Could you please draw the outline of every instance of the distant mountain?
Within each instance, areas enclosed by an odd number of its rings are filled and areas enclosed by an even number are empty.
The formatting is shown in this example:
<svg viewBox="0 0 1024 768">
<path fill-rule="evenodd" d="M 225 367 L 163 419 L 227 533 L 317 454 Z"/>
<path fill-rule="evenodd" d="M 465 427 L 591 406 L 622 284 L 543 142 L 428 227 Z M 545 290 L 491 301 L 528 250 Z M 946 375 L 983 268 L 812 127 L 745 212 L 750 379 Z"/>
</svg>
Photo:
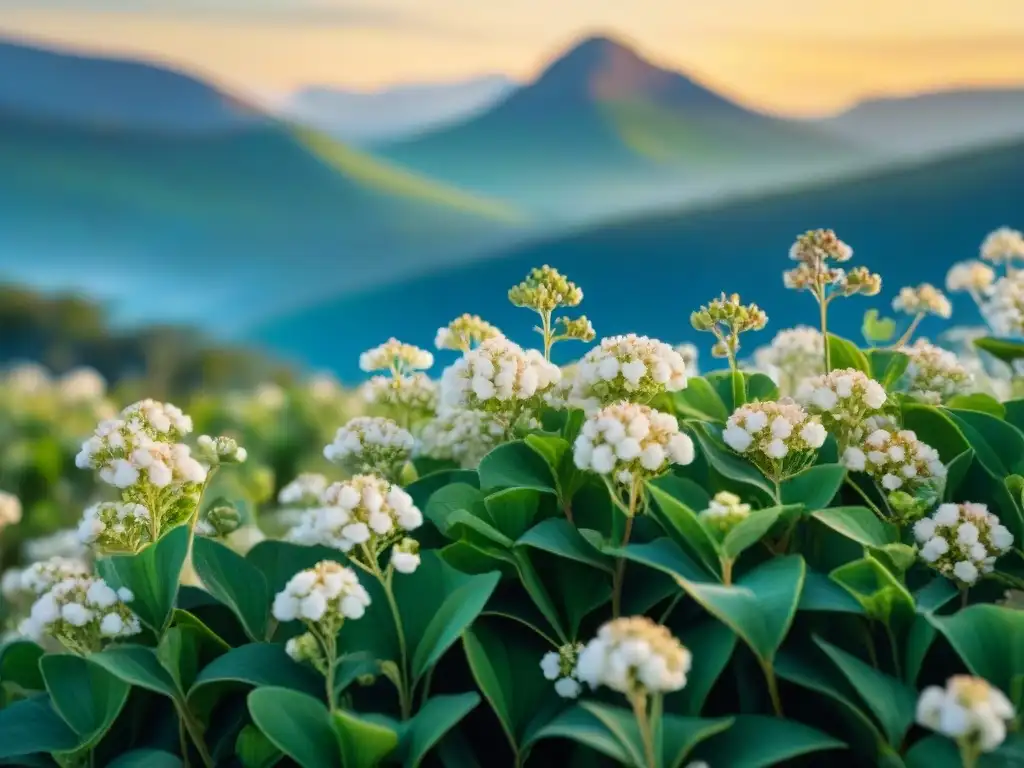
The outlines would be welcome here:
<svg viewBox="0 0 1024 768">
<path fill-rule="evenodd" d="M 838 115 L 818 122 L 825 129 L 888 154 L 925 154 L 988 144 L 1009 139 L 1024 137 L 1024 88 L 1011 89 L 972 89 L 950 90 L 904 97 L 884 98 L 865 101 Z"/>
<path fill-rule="evenodd" d="M 346 141 L 362 144 L 397 140 L 469 118 L 490 107 L 515 87 L 513 81 L 502 75 L 490 75 L 452 83 L 402 85 L 370 92 L 344 90 L 326 87 L 306 88 L 293 94 L 281 103 L 273 105 L 274 112 L 297 122 L 317 128 Z"/>
<path fill-rule="evenodd" d="M 160 134 L 28 119 L 0 116 L 0 277 L 46 288 L 67 287 L 117 299 L 121 317 L 196 321 L 217 331 L 339 291 L 392 278 L 412 262 L 443 263 L 469 251 L 507 241 L 522 223 L 514 210 L 398 169 L 319 134 L 268 122 L 224 132 Z"/>
<path fill-rule="evenodd" d="M 795 235 L 811 227 L 832 227 L 853 246 L 855 261 L 882 273 L 883 293 L 875 299 L 852 298 L 834 304 L 829 321 L 835 332 L 856 338 L 864 311 L 873 305 L 884 310 L 901 286 L 927 280 L 941 285 L 947 268 L 955 261 L 974 256 L 984 235 L 997 226 L 1022 223 L 1018 191 L 1024 172 L 1024 143 L 1016 143 L 821 186 L 814 186 L 708 208 L 632 218 L 506 250 L 464 265 L 395 279 L 393 285 L 319 304 L 262 325 L 247 334 L 247 339 L 308 361 L 313 366 L 330 366 L 350 380 L 360 375 L 356 366 L 358 351 L 391 335 L 428 347 L 434 330 L 461 312 L 478 313 L 523 343 L 536 343 L 531 314 L 506 302 L 505 292 L 534 266 L 550 263 L 583 287 L 585 298 L 579 310 L 591 318 L 600 336 L 635 331 L 671 341 L 707 342 L 689 326 L 689 312 L 722 291 L 736 291 L 765 308 L 770 319 L 767 330 L 743 339 L 745 355 L 783 328 L 816 321 L 817 310 L 810 296 L 784 290 L 781 273 L 791 265 L 786 254 Z M 560 344 L 562 355 L 580 355 L 583 345 Z M 927 321 L 922 332 L 934 335 L 942 325 L 938 321 Z M 955 298 L 958 309 L 973 314 L 970 302 Z"/>
<path fill-rule="evenodd" d="M 164 67 L 132 60 L 100 57 L 36 47 L 11 41 L 0 42 L 0 112 L 35 119 L 70 122 L 110 128 L 172 132 L 222 130 L 248 126 L 264 121 L 265 117 L 249 105 L 193 77 Z"/>
<path fill-rule="evenodd" d="M 766 170 L 791 172 L 804 163 L 819 169 L 850 158 L 852 151 L 845 140 L 836 140 L 820 128 L 763 115 L 741 107 L 683 75 L 652 64 L 631 47 L 605 36 L 585 39 L 547 67 L 536 80 L 517 89 L 482 114 L 460 124 L 378 148 L 379 153 L 416 170 L 481 193 L 506 198 L 543 212 L 619 210 L 627 198 L 643 205 L 675 199 L 686 187 L 752 177 Z"/>
</svg>

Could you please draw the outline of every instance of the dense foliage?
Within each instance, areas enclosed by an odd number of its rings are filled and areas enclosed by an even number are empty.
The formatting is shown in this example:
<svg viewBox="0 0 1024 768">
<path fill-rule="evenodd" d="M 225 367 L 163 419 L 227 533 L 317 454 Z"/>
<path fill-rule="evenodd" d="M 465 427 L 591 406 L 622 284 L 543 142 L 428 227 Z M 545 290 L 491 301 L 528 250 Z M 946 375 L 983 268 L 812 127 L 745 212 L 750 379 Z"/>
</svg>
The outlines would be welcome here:
<svg viewBox="0 0 1024 768">
<path fill-rule="evenodd" d="M 554 316 L 581 303 L 583 292 L 552 268 L 537 269 L 509 293 L 514 304 L 538 312 L 541 350 L 524 350 L 481 319 L 464 315 L 438 333 L 437 346 L 460 354 L 436 384 L 425 376 L 433 355 L 393 340 L 365 353 L 360 366 L 375 375 L 362 391 L 371 413 L 345 421 L 350 403 L 340 394 L 301 401 L 340 430 L 304 435 L 333 467 L 318 475 L 301 455 L 274 459 L 281 539 L 237 534 L 271 528 L 271 517 L 259 518 L 250 466 L 276 454 L 264 445 L 276 422 L 196 402 L 193 419 L 169 404 L 144 400 L 107 415 L 77 452 L 74 472 L 99 480 L 76 533 L 85 550 L 28 563 L 4 575 L 5 610 L 19 629 L 0 649 L 0 762 L 17 765 L 203 766 L 545 765 L 748 768 L 789 764 L 872 766 L 1018 765 L 1024 760 L 1019 714 L 1024 706 L 1024 550 L 1024 400 L 1013 399 L 1012 368 L 1024 344 L 993 336 L 977 342 L 993 359 L 979 364 L 912 337 L 924 314 L 949 315 L 946 298 L 932 286 L 903 289 L 892 306 L 910 318 L 899 339 L 895 320 L 868 315 L 864 348 L 826 332 L 831 301 L 881 290 L 878 274 L 839 266 L 853 255 L 833 233 L 819 230 L 798 238 L 786 286 L 813 294 L 822 329 L 788 329 L 754 357 L 759 373 L 741 360 L 741 341 L 770 322 L 757 306 L 725 294 L 693 313 L 692 327 L 711 334 L 728 368 L 698 377 L 684 351 L 639 335 L 606 338 L 564 370 L 549 363 L 552 344 L 594 340 L 589 321 Z M 1004 336 L 1019 332 L 1005 306 L 1014 293 L 992 273 L 962 266 L 948 288 L 992 288 L 988 316 Z M 1005 235 L 985 258 L 1013 267 L 1024 247 Z M 17 501 L 0 498 L 0 537 L 19 529 Z"/>
</svg>

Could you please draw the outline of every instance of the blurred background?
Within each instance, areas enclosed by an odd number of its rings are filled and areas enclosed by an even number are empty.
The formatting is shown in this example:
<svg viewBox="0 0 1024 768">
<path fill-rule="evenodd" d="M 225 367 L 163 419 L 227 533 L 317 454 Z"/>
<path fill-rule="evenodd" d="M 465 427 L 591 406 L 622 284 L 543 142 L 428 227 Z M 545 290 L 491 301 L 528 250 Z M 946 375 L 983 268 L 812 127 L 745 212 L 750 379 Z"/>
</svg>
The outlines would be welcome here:
<svg viewBox="0 0 1024 768">
<path fill-rule="evenodd" d="M 784 292 L 781 275 L 793 237 L 808 228 L 831 227 L 854 248 L 857 262 L 883 274 L 882 295 L 843 303 L 831 320 L 837 332 L 856 338 L 867 308 L 885 308 L 901 286 L 928 280 L 940 286 L 950 264 L 973 257 L 990 229 L 1024 224 L 1024 8 L 1019 0 L 931 0 L 925 13 L 919 0 L 722 0 L 710 5 L 663 0 L 470 3 L 446 0 L 0 0 L 0 363 L 9 370 L 0 399 L 0 485 L 37 510 L 15 537 L 32 537 L 79 513 L 84 491 L 70 461 L 98 414 L 142 396 L 173 399 L 193 412 L 199 431 L 230 431 L 250 438 L 249 497 L 267 500 L 298 468 L 315 465 L 321 447 L 354 406 L 337 382 L 356 383 L 358 352 L 393 336 L 430 348 L 437 328 L 462 312 L 477 312 L 521 342 L 529 341 L 530 317 L 507 304 L 504 293 L 533 266 L 549 262 L 578 283 L 599 336 L 636 330 L 675 343 L 698 340 L 688 323 L 689 311 L 726 289 L 768 310 L 768 332 L 815 320 L 813 301 Z M 958 320 L 970 323 L 976 310 L 957 299 Z"/>
</svg>

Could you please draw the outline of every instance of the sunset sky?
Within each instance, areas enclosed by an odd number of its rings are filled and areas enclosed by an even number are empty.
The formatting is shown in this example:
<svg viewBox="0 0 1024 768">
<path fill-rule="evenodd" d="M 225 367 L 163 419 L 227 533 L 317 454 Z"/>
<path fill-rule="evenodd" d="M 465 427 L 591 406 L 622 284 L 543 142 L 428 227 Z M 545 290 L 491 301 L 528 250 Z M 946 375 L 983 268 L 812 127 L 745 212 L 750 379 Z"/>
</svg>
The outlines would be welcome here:
<svg viewBox="0 0 1024 768">
<path fill-rule="evenodd" d="M 0 0 L 0 34 L 157 60 L 195 71 L 224 85 L 250 92 L 274 94 L 313 84 L 370 89 L 397 83 L 448 80 L 497 71 L 525 80 L 575 38 L 595 31 L 616 34 L 632 41 L 653 60 L 684 71 L 750 105 L 785 113 L 814 114 L 833 111 L 863 97 L 969 85 L 1024 85 L 1024 0 L 716 0 L 707 3 L 678 0 Z"/>
</svg>

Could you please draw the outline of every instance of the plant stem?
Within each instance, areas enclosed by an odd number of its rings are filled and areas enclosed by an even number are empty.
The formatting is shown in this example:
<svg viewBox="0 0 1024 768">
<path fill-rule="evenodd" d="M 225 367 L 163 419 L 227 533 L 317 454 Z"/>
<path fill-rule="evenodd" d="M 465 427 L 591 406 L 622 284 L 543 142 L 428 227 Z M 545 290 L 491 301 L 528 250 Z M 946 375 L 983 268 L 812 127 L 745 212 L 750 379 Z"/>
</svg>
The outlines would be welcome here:
<svg viewBox="0 0 1024 768">
<path fill-rule="evenodd" d="M 645 694 L 641 693 L 632 695 L 631 701 L 644 746 L 645 757 L 648 768 L 657 768 L 657 760 L 654 745 L 653 735 L 650 721 L 647 714 L 647 703 Z"/>
<path fill-rule="evenodd" d="M 847 475 L 844 479 L 844 482 L 856 492 L 880 519 L 886 522 L 890 521 L 873 502 L 863 489 Z"/>
<path fill-rule="evenodd" d="M 918 313 L 914 318 L 907 330 L 897 341 L 893 346 L 895 350 L 907 344 L 912 337 L 918 326 L 925 316 L 925 313 Z"/>
<path fill-rule="evenodd" d="M 550 353 L 552 344 L 551 329 L 551 312 L 541 312 L 542 323 L 543 325 L 542 330 L 544 345 L 544 356 L 546 361 L 550 361 Z"/>
<path fill-rule="evenodd" d="M 411 715 L 411 694 L 409 680 L 408 658 L 405 635 L 399 609 L 392 588 L 390 576 L 392 572 L 389 565 L 388 576 L 382 575 L 374 557 L 373 561 L 377 577 L 383 588 L 395 623 L 400 652 L 401 662 L 400 670 L 401 684 L 398 688 L 402 720 L 408 720 Z"/>
<path fill-rule="evenodd" d="M 827 319 L 828 299 L 823 295 L 817 296 L 820 310 L 820 318 L 821 332 L 823 341 L 825 373 L 829 373 L 831 369 L 830 347 L 827 332 Z"/>
<path fill-rule="evenodd" d="M 680 591 L 670 602 L 658 621 L 659 624 L 665 624 L 669 616 L 678 604 L 685 593 Z"/>
<path fill-rule="evenodd" d="M 781 494 L 781 482 L 777 479 L 773 478 L 772 480 L 774 488 L 773 499 L 776 505 L 782 505 Z"/>
<path fill-rule="evenodd" d="M 890 626 L 886 623 L 884 626 L 889 643 L 894 668 L 895 676 L 899 679 L 903 678 L 902 666 L 900 660 L 896 638 Z"/>
<path fill-rule="evenodd" d="M 961 739 L 958 743 L 961 760 L 963 768 L 975 768 L 978 760 L 978 751 L 976 747 L 965 739 Z"/>
<path fill-rule="evenodd" d="M 733 559 L 724 557 L 720 559 L 722 571 L 722 581 L 724 586 L 731 586 L 732 582 Z"/>
<path fill-rule="evenodd" d="M 625 558 L 620 556 L 617 561 L 613 581 L 612 604 L 613 618 L 619 618 L 621 605 L 621 595 L 624 577 L 625 565 Z M 636 513 L 637 501 L 639 493 L 638 481 L 634 480 L 631 484 L 628 510 L 622 539 L 620 547 L 625 547 L 628 543 L 631 533 L 634 517 Z"/>
<path fill-rule="evenodd" d="M 175 701 L 181 721 L 184 725 L 194 746 L 195 746 L 203 763 L 206 768 L 214 768 L 215 764 L 204 741 L 199 723 L 194 719 L 184 702 Z"/>
<path fill-rule="evenodd" d="M 769 694 L 775 714 L 779 717 L 783 717 L 783 712 L 781 700 L 779 692 L 777 679 L 771 662 L 762 662 L 762 667 L 766 680 Z"/>
</svg>

